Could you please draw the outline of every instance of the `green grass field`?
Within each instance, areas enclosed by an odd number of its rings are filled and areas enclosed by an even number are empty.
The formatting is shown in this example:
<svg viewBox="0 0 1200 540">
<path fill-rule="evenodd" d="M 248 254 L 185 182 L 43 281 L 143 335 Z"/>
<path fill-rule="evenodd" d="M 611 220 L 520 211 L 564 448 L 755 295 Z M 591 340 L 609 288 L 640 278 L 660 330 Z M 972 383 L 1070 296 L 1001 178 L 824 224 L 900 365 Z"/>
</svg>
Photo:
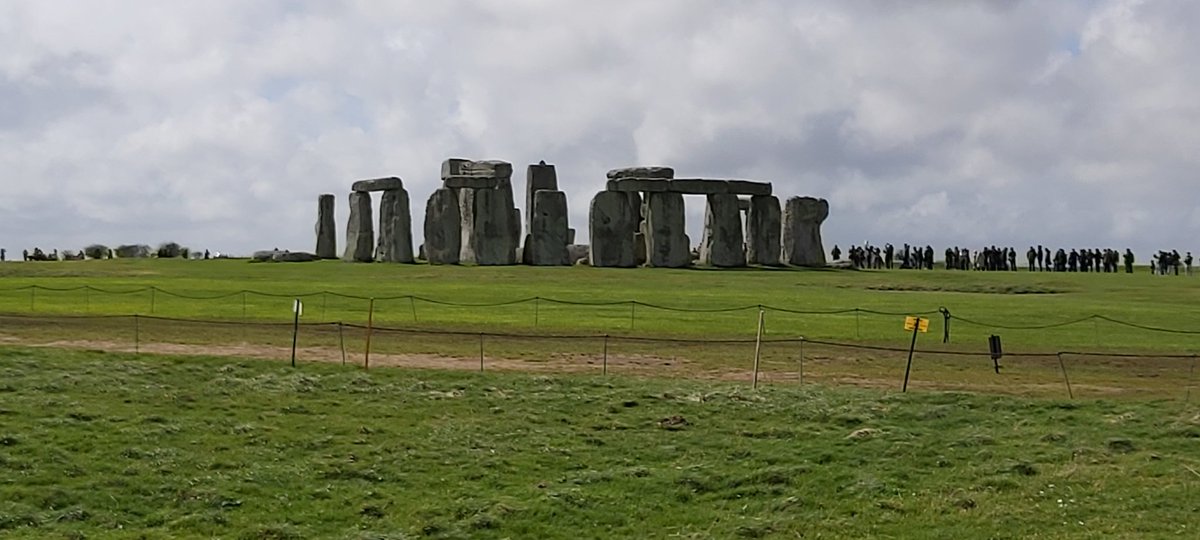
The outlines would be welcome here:
<svg viewBox="0 0 1200 540">
<path fill-rule="evenodd" d="M 636 377 L 357 369 L 322 363 L 293 369 L 283 364 L 233 359 L 158 357 L 0 347 L 0 535 L 9 538 L 661 538 L 1129 538 L 1194 537 L 1200 505 L 1200 409 L 1177 401 L 1148 400 L 1133 402 L 1042 400 L 955 393 L 900 393 L 844 388 L 773 386 L 754 391 L 741 384 Z"/>
<path fill-rule="evenodd" d="M 291 321 L 291 296 L 326 291 L 347 295 L 380 298 L 414 295 L 436 301 L 485 304 L 537 297 L 578 302 L 630 301 L 689 309 L 707 309 L 763 305 L 801 311 L 860 309 L 893 313 L 931 312 L 946 306 L 953 314 L 951 347 L 984 351 L 988 334 L 1000 333 L 1010 350 L 1032 352 L 1079 350 L 1191 353 L 1200 349 L 1200 333 L 1156 332 L 1095 320 L 1046 329 L 998 329 L 988 325 L 1021 326 L 1054 325 L 1096 314 L 1151 327 L 1200 332 L 1200 282 L 1187 277 L 1155 277 L 1142 270 L 1135 274 L 1085 274 L 877 271 L 595 269 L 586 267 L 544 268 L 522 267 L 485 268 L 347 264 L 336 261 L 307 264 L 251 264 L 244 261 L 115 261 L 0 264 L 0 312 L 14 314 L 137 314 L 204 319 Z M 402 298 L 375 301 L 374 318 L 378 325 L 482 331 L 603 334 L 695 338 L 746 338 L 755 335 L 757 308 L 720 313 L 676 312 L 626 304 L 610 306 L 561 305 L 545 300 L 495 307 L 456 307 Z M 768 310 L 765 323 L 768 337 L 800 337 L 893 345 L 906 343 L 901 316 L 865 312 L 830 315 L 797 314 Z M 306 298 L 305 322 L 339 321 L 366 325 L 368 301 L 318 293 Z M 53 288 L 92 287 L 100 290 L 59 292 L 18 288 L 31 285 Z M 942 318 L 935 314 L 928 346 L 940 341 Z M 232 294 L 224 298 L 207 300 L 180 298 L 168 293 L 205 297 Z M 151 286 L 165 291 L 114 294 Z M 236 294 L 246 289 L 285 297 Z"/>
</svg>

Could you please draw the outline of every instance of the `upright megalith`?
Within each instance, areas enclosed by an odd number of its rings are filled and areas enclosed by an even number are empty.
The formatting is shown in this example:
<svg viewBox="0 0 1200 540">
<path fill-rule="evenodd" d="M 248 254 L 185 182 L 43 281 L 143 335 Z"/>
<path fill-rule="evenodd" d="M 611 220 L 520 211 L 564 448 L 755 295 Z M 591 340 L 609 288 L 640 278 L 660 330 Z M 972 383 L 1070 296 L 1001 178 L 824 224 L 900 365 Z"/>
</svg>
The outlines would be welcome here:
<svg viewBox="0 0 1200 540">
<path fill-rule="evenodd" d="M 532 209 L 529 213 L 530 221 L 528 238 L 523 251 L 523 262 L 530 265 L 541 266 L 560 266 L 569 264 L 567 247 L 568 243 L 567 206 L 565 193 L 554 190 L 538 190 L 533 196 Z"/>
<path fill-rule="evenodd" d="M 525 208 L 528 213 L 526 227 L 531 229 L 532 225 L 535 193 L 541 190 L 558 191 L 558 187 L 556 169 L 553 164 L 548 164 L 544 161 L 541 161 L 537 164 L 528 165 L 526 179 L 526 193 Z"/>
<path fill-rule="evenodd" d="M 827 200 L 808 197 L 793 197 L 788 199 L 783 213 L 782 248 L 784 262 L 790 265 L 818 267 L 827 265 L 819 228 L 829 213 L 829 206 Z"/>
<path fill-rule="evenodd" d="M 749 264 L 772 266 L 779 265 L 781 248 L 781 210 L 778 198 L 772 195 L 752 196 L 749 201 L 745 201 L 746 219 L 746 255 Z"/>
<path fill-rule="evenodd" d="M 645 262 L 648 266 L 657 267 L 677 268 L 689 266 L 691 262 L 689 240 L 686 234 L 685 221 L 685 207 L 682 193 L 652 192 L 646 194 L 645 211 L 645 219 L 641 224 L 646 250 Z"/>
<path fill-rule="evenodd" d="M 498 189 L 463 189 L 458 193 L 462 227 L 459 263 L 484 266 L 516 264 L 516 243 L 514 239 L 514 228 L 512 221 L 515 216 L 512 208 L 507 207 L 504 193 Z"/>
<path fill-rule="evenodd" d="M 638 225 L 634 209 L 627 194 L 613 191 L 601 191 L 593 199 L 589 210 L 590 264 L 595 267 L 635 267 L 634 234 Z"/>
<path fill-rule="evenodd" d="M 738 267 L 746 265 L 741 217 L 737 195 L 726 193 L 707 195 L 707 200 L 703 235 L 699 253 L 700 264 L 718 267 Z"/>
<path fill-rule="evenodd" d="M 430 264 L 457 264 L 459 261 L 462 239 L 460 206 L 458 193 L 455 189 L 441 188 L 434 191 L 427 202 L 424 222 L 425 258 Z"/>
<path fill-rule="evenodd" d="M 415 263 L 412 241 L 410 201 L 407 191 L 401 187 L 384 190 L 381 199 L 379 217 L 379 231 L 378 248 L 376 254 L 376 260 L 383 262 L 402 263 Z"/>
<path fill-rule="evenodd" d="M 318 216 L 315 228 L 316 238 L 316 245 L 315 254 L 318 258 L 327 259 L 338 259 L 336 244 L 335 209 L 335 196 L 331 194 L 321 194 L 318 199 Z"/>
<path fill-rule="evenodd" d="M 350 212 L 346 232 L 346 246 L 342 260 L 353 262 L 372 262 L 374 250 L 374 236 L 371 198 L 369 193 L 355 191 L 350 194 L 349 199 Z"/>
<path fill-rule="evenodd" d="M 502 161 L 475 161 L 452 157 L 443 162 L 441 172 L 444 188 L 456 190 L 460 222 L 458 263 L 480 265 L 509 265 L 517 263 L 517 250 L 521 233 L 520 213 L 514 205 L 511 181 L 512 165 Z"/>
</svg>

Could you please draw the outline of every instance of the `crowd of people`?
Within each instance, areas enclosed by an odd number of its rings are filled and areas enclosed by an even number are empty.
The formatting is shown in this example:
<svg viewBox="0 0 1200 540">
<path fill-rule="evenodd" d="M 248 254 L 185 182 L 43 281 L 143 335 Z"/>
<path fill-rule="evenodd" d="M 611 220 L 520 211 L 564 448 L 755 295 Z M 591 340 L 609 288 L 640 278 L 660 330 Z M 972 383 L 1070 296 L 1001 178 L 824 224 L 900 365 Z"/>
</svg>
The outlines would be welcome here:
<svg viewBox="0 0 1200 540">
<path fill-rule="evenodd" d="M 1132 273 L 1136 259 L 1132 251 L 1128 248 L 1123 253 L 1115 249 L 1053 249 L 1039 246 L 1029 246 L 1025 254 L 1025 269 L 1031 272 L 1076 272 L 1119 273 L 1123 268 L 1126 273 Z M 862 269 L 920 269 L 931 270 L 935 268 L 934 251 L 929 245 L 922 247 L 905 244 L 899 250 L 889 243 L 881 247 L 867 243 L 861 246 L 851 246 L 846 254 L 851 266 Z M 950 247 L 944 251 L 943 266 L 947 270 L 1018 271 L 1018 253 L 1015 248 L 990 246 L 973 252 L 967 248 Z M 1152 257 L 1150 268 L 1152 273 L 1162 275 L 1186 273 L 1191 276 L 1194 259 L 1189 251 L 1184 257 L 1177 251 L 1161 251 Z M 835 244 L 831 253 L 834 261 L 841 261 L 843 251 Z"/>
</svg>

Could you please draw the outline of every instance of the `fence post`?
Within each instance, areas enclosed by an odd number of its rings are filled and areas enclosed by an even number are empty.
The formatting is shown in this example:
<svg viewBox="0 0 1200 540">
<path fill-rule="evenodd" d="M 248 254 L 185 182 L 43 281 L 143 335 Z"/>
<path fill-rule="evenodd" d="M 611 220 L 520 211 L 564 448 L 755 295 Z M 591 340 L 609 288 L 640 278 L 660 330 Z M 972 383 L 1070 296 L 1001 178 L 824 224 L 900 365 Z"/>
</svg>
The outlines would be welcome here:
<svg viewBox="0 0 1200 540">
<path fill-rule="evenodd" d="M 243 342 L 247 341 L 246 329 L 248 321 L 247 320 L 247 293 L 244 289 L 241 293 L 242 307 L 242 311 L 241 315 L 242 321 L 242 326 Z"/>
<path fill-rule="evenodd" d="M 535 328 L 539 327 L 539 311 L 540 297 L 534 296 L 535 311 Z"/>
<path fill-rule="evenodd" d="M 1073 393 L 1063 359 L 1063 352 L 1058 352 L 1057 356 L 1063 376 L 1066 387 L 1068 391 L 1069 398 L 1073 400 Z"/>
<path fill-rule="evenodd" d="M 373 313 L 374 299 L 373 297 L 369 299 L 369 309 L 367 331 L 365 343 L 364 360 L 364 370 L 369 370 L 369 362 L 371 343 L 371 339 L 373 328 Z"/>
<path fill-rule="evenodd" d="M 409 295 L 410 307 L 412 314 L 414 324 L 418 323 L 417 313 L 415 307 L 415 298 L 411 295 Z"/>
<path fill-rule="evenodd" d="M 156 287 L 152 286 L 150 288 L 150 313 L 153 314 L 155 313 L 155 307 Z"/>
<path fill-rule="evenodd" d="M 342 360 L 342 365 L 345 366 L 346 364 L 346 354 L 344 342 L 343 325 L 341 321 L 337 323 L 339 338 L 339 344 L 341 352 Z"/>
<path fill-rule="evenodd" d="M 636 301 L 630 301 L 630 329 L 633 330 L 635 329 L 635 315 Z"/>
<path fill-rule="evenodd" d="M 1197 360 L 1197 355 L 1193 354 L 1192 359 L 1191 366 L 1189 374 L 1189 380 L 1185 399 L 1185 403 L 1190 403 L 1190 396 L 1192 388 L 1194 384 L 1194 377 Z"/>
<path fill-rule="evenodd" d="M 805 340 L 804 337 L 800 337 L 799 350 L 799 383 L 802 387 L 804 383 L 804 344 Z"/>
<path fill-rule="evenodd" d="M 755 348 L 754 361 L 752 385 L 753 390 L 757 388 L 761 351 L 761 345 L 763 330 L 764 311 L 760 305 L 758 314 L 756 336 L 756 344 Z"/>
<path fill-rule="evenodd" d="M 135 325 L 135 355 L 140 354 L 140 320 L 139 315 L 135 314 L 134 313 L 133 317 Z"/>
<path fill-rule="evenodd" d="M 856 329 L 856 339 L 861 340 L 860 309 L 855 307 Z"/>
<path fill-rule="evenodd" d="M 321 316 L 319 322 L 325 322 L 326 318 L 326 312 L 328 291 L 322 291 L 322 297 Z"/>
<path fill-rule="evenodd" d="M 480 332 L 479 337 L 479 345 L 480 357 L 479 355 L 480 363 L 480 372 L 484 372 L 484 334 Z"/>
<path fill-rule="evenodd" d="M 90 290 L 91 290 L 90 286 L 84 286 L 85 296 L 85 312 L 90 314 Z"/>
<path fill-rule="evenodd" d="M 605 333 L 604 340 L 603 354 L 602 367 L 602 374 L 607 375 L 608 344 L 609 339 L 609 335 Z"/>
</svg>

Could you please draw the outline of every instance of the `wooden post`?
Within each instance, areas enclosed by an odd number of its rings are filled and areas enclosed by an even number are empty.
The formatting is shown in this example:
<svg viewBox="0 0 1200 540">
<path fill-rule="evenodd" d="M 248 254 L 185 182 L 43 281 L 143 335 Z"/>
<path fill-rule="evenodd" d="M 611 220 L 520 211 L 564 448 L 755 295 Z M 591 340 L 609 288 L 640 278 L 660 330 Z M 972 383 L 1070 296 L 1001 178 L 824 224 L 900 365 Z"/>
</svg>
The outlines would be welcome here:
<svg viewBox="0 0 1200 540">
<path fill-rule="evenodd" d="M 479 337 L 479 348 L 480 356 L 479 354 L 480 364 L 480 372 L 484 372 L 484 334 L 480 332 Z"/>
<path fill-rule="evenodd" d="M 302 306 L 301 302 L 298 298 L 294 300 L 294 314 L 293 337 L 293 341 L 291 351 L 291 365 L 294 369 L 296 365 L 296 352 L 298 336 L 298 327 Z"/>
<path fill-rule="evenodd" d="M 415 299 L 411 294 L 409 297 L 410 303 L 410 307 L 413 319 L 414 324 L 418 323 L 417 313 L 415 307 Z"/>
<path fill-rule="evenodd" d="M 346 362 L 346 354 L 344 342 L 343 325 L 341 321 L 337 323 L 339 338 L 339 343 L 341 352 L 342 360 L 342 365 L 345 366 Z"/>
<path fill-rule="evenodd" d="M 369 309 L 367 331 L 365 344 L 364 361 L 364 370 L 369 369 L 369 359 L 371 347 L 371 340 L 373 328 L 373 314 L 374 298 L 372 297 L 369 301 Z"/>
<path fill-rule="evenodd" d="M 756 343 L 754 361 L 752 388 L 757 389 L 758 378 L 761 350 L 761 344 L 763 329 L 764 310 L 760 307 L 758 315 Z"/>
<path fill-rule="evenodd" d="M 602 374 L 607 375 L 608 344 L 609 339 L 609 335 L 607 333 L 604 337 L 603 357 L 602 364 Z"/>
<path fill-rule="evenodd" d="M 535 303 L 535 328 L 539 327 L 539 311 L 540 297 L 534 297 Z"/>
<path fill-rule="evenodd" d="M 1063 374 L 1065 384 L 1067 388 L 1068 392 L 1069 398 L 1073 399 L 1073 393 L 1063 359 L 1063 353 L 1057 353 L 1058 360 Z"/>
<path fill-rule="evenodd" d="M 136 314 L 133 316 L 135 324 L 135 354 L 140 354 L 140 322 L 139 315 Z"/>
<path fill-rule="evenodd" d="M 901 393 L 906 392 L 909 380 L 913 356 L 918 333 L 920 328 L 921 318 L 917 316 L 913 329 L 913 334 L 907 361 L 905 375 Z"/>
<path fill-rule="evenodd" d="M 801 337 L 799 347 L 799 383 L 802 387 L 804 383 L 804 339 L 805 338 Z"/>
<path fill-rule="evenodd" d="M 636 301 L 630 301 L 631 306 L 630 319 L 631 323 L 630 328 L 631 330 L 635 329 L 635 313 Z"/>
</svg>

